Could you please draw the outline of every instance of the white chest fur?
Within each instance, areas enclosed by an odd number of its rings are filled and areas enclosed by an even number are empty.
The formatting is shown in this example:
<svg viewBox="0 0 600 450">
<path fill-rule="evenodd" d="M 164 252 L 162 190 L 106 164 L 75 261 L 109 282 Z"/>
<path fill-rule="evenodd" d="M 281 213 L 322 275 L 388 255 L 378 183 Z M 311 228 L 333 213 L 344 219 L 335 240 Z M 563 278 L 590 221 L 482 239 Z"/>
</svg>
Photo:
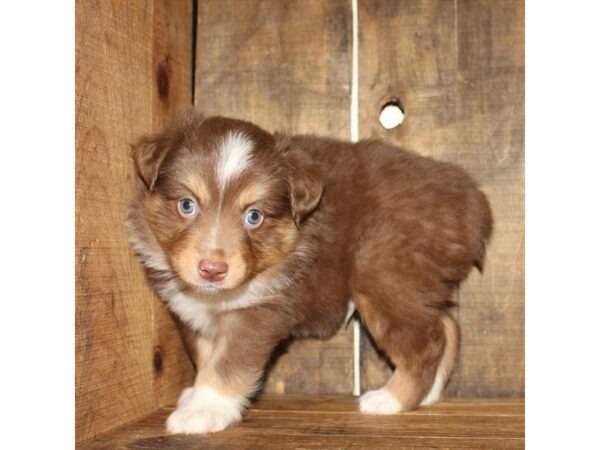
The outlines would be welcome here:
<svg viewBox="0 0 600 450">
<path fill-rule="evenodd" d="M 170 309 L 179 316 L 181 320 L 192 328 L 208 336 L 213 336 L 215 332 L 214 319 L 210 306 L 204 302 L 198 299 L 183 293 L 177 293 L 167 298 L 167 303 Z"/>
<path fill-rule="evenodd" d="M 180 317 L 180 319 L 192 328 L 207 336 L 214 336 L 215 332 L 215 325 L 214 314 L 238 310 L 261 304 L 265 300 L 268 290 L 264 288 L 262 284 L 257 282 L 247 284 L 239 288 L 220 295 L 205 297 L 198 295 L 183 293 L 177 290 L 172 286 L 163 290 L 163 298 L 166 302 L 169 308 Z"/>
</svg>

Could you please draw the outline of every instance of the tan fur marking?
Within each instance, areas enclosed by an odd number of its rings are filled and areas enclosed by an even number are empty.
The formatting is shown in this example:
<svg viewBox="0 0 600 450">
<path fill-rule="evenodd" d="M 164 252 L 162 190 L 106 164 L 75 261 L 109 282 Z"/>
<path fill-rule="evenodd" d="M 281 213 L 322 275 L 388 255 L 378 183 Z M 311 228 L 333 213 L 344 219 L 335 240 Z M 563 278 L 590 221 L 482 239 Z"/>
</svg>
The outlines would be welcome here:
<svg viewBox="0 0 600 450">
<path fill-rule="evenodd" d="M 245 208 L 251 205 L 268 196 L 269 191 L 265 183 L 260 180 L 257 180 L 252 182 L 245 186 L 236 199 L 236 204 L 241 211 Z"/>
<path fill-rule="evenodd" d="M 188 188 L 196 196 L 200 203 L 199 207 L 201 208 L 211 202 L 211 197 L 210 192 L 207 187 L 204 181 L 199 177 L 195 174 L 190 174 L 186 179 L 182 180 L 182 184 Z"/>
</svg>

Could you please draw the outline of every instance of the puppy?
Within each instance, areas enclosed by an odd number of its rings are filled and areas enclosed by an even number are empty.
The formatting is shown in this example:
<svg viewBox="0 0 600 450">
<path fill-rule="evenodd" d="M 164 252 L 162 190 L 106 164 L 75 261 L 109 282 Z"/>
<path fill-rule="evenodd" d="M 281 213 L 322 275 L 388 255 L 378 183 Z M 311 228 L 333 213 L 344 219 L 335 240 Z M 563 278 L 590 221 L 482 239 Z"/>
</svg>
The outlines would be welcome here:
<svg viewBox="0 0 600 450">
<path fill-rule="evenodd" d="M 427 158 L 372 139 L 354 144 L 320 137 L 271 134 L 248 122 L 220 117 L 207 118 L 189 111 L 165 131 L 141 139 L 132 152 L 139 179 L 139 191 L 131 207 L 128 222 L 132 242 L 158 295 L 184 323 L 193 346 L 197 375 L 194 386 L 184 390 L 166 424 L 171 433 L 202 433 L 219 431 L 240 420 L 249 398 L 256 390 L 266 363 L 279 342 L 291 336 L 329 338 L 341 327 L 349 308 L 356 308 L 375 342 L 396 367 L 385 387 L 365 393 L 358 403 L 362 413 L 391 414 L 438 402 L 455 364 L 459 342 L 459 327 L 447 312 L 455 290 L 473 266 L 482 267 L 486 243 L 492 231 L 492 219 L 488 202 L 471 177 L 459 167 Z"/>
</svg>

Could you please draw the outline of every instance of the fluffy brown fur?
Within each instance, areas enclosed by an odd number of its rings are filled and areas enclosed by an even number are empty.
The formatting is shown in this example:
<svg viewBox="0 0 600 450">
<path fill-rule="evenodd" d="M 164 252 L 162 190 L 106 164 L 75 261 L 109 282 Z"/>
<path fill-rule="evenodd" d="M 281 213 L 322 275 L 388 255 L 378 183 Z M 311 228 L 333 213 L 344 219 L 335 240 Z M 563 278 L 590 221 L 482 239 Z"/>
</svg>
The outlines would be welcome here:
<svg viewBox="0 0 600 450">
<path fill-rule="evenodd" d="M 134 147 L 133 156 L 141 182 L 138 196 L 132 204 L 129 220 L 132 241 L 158 294 L 189 328 L 186 332 L 197 356 L 196 401 L 192 401 L 192 391 L 185 392 L 167 427 L 173 432 L 213 432 L 241 419 L 233 410 L 242 410 L 246 398 L 255 390 L 266 363 L 276 345 L 288 336 L 329 338 L 341 327 L 351 299 L 379 347 L 397 368 L 384 389 L 364 395 L 360 408 L 365 412 L 385 414 L 437 402 L 452 371 L 458 350 L 459 328 L 447 313 L 455 290 L 474 265 L 482 268 L 486 243 L 492 231 L 492 219 L 488 202 L 471 177 L 462 168 L 421 156 L 372 139 L 354 144 L 320 137 L 273 135 L 250 123 L 219 117 L 205 118 L 190 111 L 165 131 L 144 138 Z M 227 136 L 243 136 L 251 145 L 248 162 L 225 183 L 219 180 L 219 160 L 223 160 Z M 208 282 L 198 275 L 201 260 L 224 262 L 229 267 L 223 281 Z M 256 230 L 243 225 L 248 208 L 258 209 L 265 217 Z M 191 198 L 199 210 L 193 217 L 183 217 L 177 208 L 182 198 Z M 219 407 L 220 398 L 223 404 L 236 399 L 226 414 Z"/>
</svg>

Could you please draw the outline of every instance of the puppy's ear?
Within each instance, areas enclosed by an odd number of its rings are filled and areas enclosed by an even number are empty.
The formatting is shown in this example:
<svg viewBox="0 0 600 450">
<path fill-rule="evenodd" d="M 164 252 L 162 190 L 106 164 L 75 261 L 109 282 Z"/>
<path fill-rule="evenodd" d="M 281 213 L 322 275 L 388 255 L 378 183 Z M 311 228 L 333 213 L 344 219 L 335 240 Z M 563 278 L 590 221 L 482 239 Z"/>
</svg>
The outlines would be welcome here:
<svg viewBox="0 0 600 450">
<path fill-rule="evenodd" d="M 288 178 L 288 184 L 290 192 L 290 201 L 292 216 L 298 228 L 301 222 L 309 216 L 317 207 L 322 197 L 323 191 L 323 184 L 312 171 L 300 166 L 296 168 Z"/>
<path fill-rule="evenodd" d="M 158 177 L 159 169 L 169 150 L 169 142 L 161 135 L 154 135 L 141 138 L 138 142 L 131 147 L 131 155 L 134 161 L 137 172 L 139 176 L 148 190 L 151 192 Z"/>
<path fill-rule="evenodd" d="M 193 145 L 198 138 L 197 132 L 199 128 L 204 120 L 204 116 L 200 113 L 192 109 L 190 109 L 178 115 L 172 123 L 163 131 L 159 133 L 143 137 L 135 144 L 131 147 L 131 155 L 134 161 L 137 172 L 139 176 L 148 190 L 152 191 L 158 177 L 160 168 L 166 157 L 171 151 L 182 143 L 185 139 Z"/>
<path fill-rule="evenodd" d="M 297 227 L 316 209 L 323 195 L 323 184 L 317 172 L 312 166 L 307 157 L 294 150 L 294 146 L 288 136 L 280 135 L 275 135 L 276 143 L 276 147 L 282 160 L 289 192 L 290 205 L 292 216 Z"/>
</svg>

